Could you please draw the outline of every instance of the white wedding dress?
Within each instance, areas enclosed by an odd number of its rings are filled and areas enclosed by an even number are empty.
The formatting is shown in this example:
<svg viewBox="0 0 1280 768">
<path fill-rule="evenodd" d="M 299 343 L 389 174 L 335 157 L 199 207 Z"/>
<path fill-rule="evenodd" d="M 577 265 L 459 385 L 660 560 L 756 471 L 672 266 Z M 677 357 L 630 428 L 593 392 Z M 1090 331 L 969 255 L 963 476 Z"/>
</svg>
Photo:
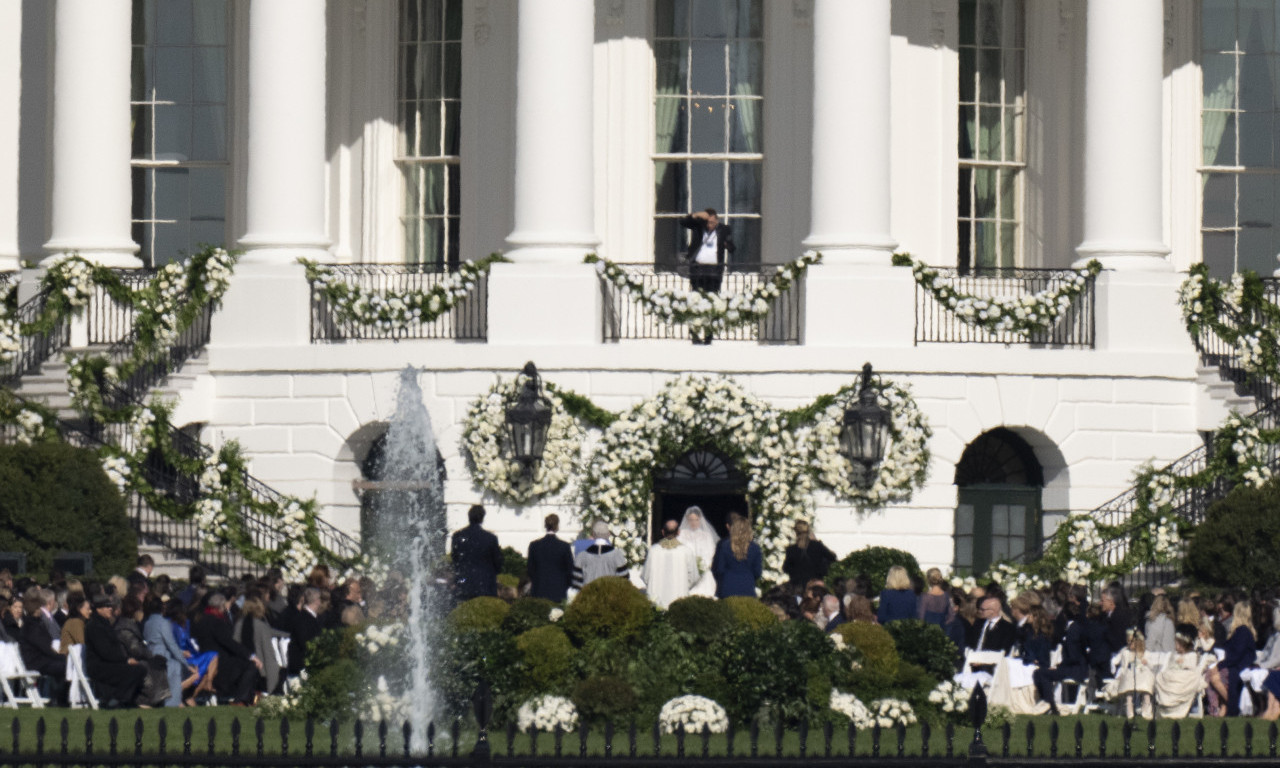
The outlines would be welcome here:
<svg viewBox="0 0 1280 768">
<path fill-rule="evenodd" d="M 694 506 L 686 510 L 680 526 L 678 537 L 680 542 L 692 548 L 697 556 L 700 578 L 690 591 L 691 595 L 714 597 L 716 590 L 715 580 L 711 572 L 711 565 L 719 539 L 718 535 L 706 520 L 699 507 Z"/>
</svg>

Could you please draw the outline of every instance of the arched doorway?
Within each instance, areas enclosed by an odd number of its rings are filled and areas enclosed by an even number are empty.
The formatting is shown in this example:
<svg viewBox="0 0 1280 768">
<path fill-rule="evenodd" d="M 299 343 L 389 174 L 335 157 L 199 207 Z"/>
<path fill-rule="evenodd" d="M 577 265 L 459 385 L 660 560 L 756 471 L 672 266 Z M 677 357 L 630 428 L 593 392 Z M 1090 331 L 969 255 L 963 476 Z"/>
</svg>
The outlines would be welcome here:
<svg viewBox="0 0 1280 768">
<path fill-rule="evenodd" d="M 993 563 L 1003 560 L 1023 560 L 1039 551 L 1041 540 L 1041 494 L 1044 484 L 1043 469 L 1032 448 L 1021 436 L 1006 428 L 997 428 L 983 434 L 967 446 L 956 467 L 955 484 L 959 487 L 954 530 L 955 553 L 953 567 L 975 573 L 982 573 Z"/>
<path fill-rule="evenodd" d="M 360 500 L 360 519 L 362 538 L 367 542 L 378 541 L 378 500 L 386 494 L 413 492 L 411 488 L 406 488 L 401 484 L 385 484 L 384 469 L 387 434 L 385 429 L 382 434 L 372 440 L 364 457 L 360 462 L 362 480 L 353 481 L 353 487 Z M 440 488 L 447 479 L 445 459 L 437 453 L 436 461 Z"/>
<path fill-rule="evenodd" d="M 746 495 L 747 477 L 725 456 L 714 450 L 702 448 L 687 452 L 671 467 L 655 476 L 653 509 L 651 519 L 651 535 L 656 540 L 661 534 L 661 528 L 667 519 L 681 520 L 688 507 L 696 505 L 702 509 L 707 520 L 722 538 L 727 535 L 729 513 L 749 514 L 749 506 Z"/>
</svg>

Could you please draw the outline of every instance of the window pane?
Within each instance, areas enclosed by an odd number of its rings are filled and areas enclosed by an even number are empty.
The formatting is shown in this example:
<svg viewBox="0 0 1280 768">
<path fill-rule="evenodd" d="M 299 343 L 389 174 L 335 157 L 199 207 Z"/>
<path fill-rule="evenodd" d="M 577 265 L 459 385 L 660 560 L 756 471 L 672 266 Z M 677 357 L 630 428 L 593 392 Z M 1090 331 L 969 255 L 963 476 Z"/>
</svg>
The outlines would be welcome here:
<svg viewBox="0 0 1280 768">
<path fill-rule="evenodd" d="M 444 39 L 454 41 L 460 41 L 462 33 L 462 4 L 461 0 L 444 0 L 444 16 L 445 32 Z"/>
<path fill-rule="evenodd" d="M 668 95 L 686 92 L 688 68 L 688 44 L 683 41 L 659 41 L 654 43 L 654 50 L 656 69 L 656 94 L 661 95 Z"/>
<path fill-rule="evenodd" d="M 731 99 L 729 105 L 731 126 L 730 151 L 737 153 L 758 153 L 762 151 L 761 121 L 760 114 L 762 103 L 761 99 Z"/>
<path fill-rule="evenodd" d="M 959 157 L 963 159 L 977 159 L 976 150 L 976 144 L 977 132 L 975 107 L 962 105 L 959 109 Z"/>
<path fill-rule="evenodd" d="M 973 544 L 972 537 L 956 535 L 955 540 L 955 564 L 956 568 L 973 568 Z"/>
<path fill-rule="evenodd" d="M 202 0 L 192 4 L 193 16 L 193 38 L 196 45 L 217 46 L 223 46 L 227 44 L 226 35 L 227 31 L 226 0 Z"/>
<path fill-rule="evenodd" d="M 192 97 L 196 103 L 226 103 L 226 54 L 223 48 L 198 48 L 193 50 L 193 84 Z"/>
<path fill-rule="evenodd" d="M 438 163 L 412 165 L 408 170 L 409 181 L 406 193 L 406 213 L 415 216 L 439 215 L 444 213 L 445 174 L 443 165 Z"/>
<path fill-rule="evenodd" d="M 730 19 L 731 11 L 731 5 L 723 0 L 692 0 L 692 37 L 724 38 L 728 36 L 731 25 Z"/>
<path fill-rule="evenodd" d="M 188 153 L 191 140 L 192 122 L 191 108 L 187 106 L 161 106 L 155 108 L 155 154 L 157 159 L 164 159 L 184 161 L 190 159 Z"/>
<path fill-rule="evenodd" d="M 155 48 L 156 66 L 155 79 L 156 99 L 184 103 L 190 103 L 192 99 L 192 48 L 170 48 Z"/>
<path fill-rule="evenodd" d="M 186 46 L 192 44 L 192 0 L 164 0 L 156 5 L 156 13 L 157 24 L 154 42 L 161 45 L 171 45 Z"/>
<path fill-rule="evenodd" d="M 1008 559 L 1015 554 L 1008 538 L 1003 536 L 996 536 L 992 538 L 991 557 L 991 562 L 995 562 Z"/>
<path fill-rule="evenodd" d="M 1205 109 L 1228 109 L 1234 107 L 1235 91 L 1235 79 L 1236 55 L 1211 53 L 1206 52 L 1202 58 L 1202 86 Z"/>
<path fill-rule="evenodd" d="M 1235 270 L 1235 238 L 1232 232 L 1207 232 L 1203 234 L 1202 250 L 1204 263 L 1209 267 L 1211 273 L 1216 279 L 1223 280 L 1229 279 Z"/>
<path fill-rule="evenodd" d="M 997 49 L 983 49 L 978 52 L 979 78 L 979 98 L 982 103 L 997 104 L 1001 102 L 1001 51 Z"/>
<path fill-rule="evenodd" d="M 1275 48 L 1274 27 L 1274 17 L 1275 7 L 1274 0 L 1240 0 L 1237 27 L 1238 42 L 1242 44 L 1241 49 L 1250 54 L 1273 52 Z"/>
<path fill-rule="evenodd" d="M 190 209 L 190 170 L 185 168 L 163 168 L 155 170 L 155 210 L 157 219 L 169 221 L 188 218 Z"/>
<path fill-rule="evenodd" d="M 725 211 L 724 164 L 717 162 L 693 162 L 691 166 L 691 203 L 690 208 L 702 209 L 710 207 Z"/>
<path fill-rule="evenodd" d="M 1001 224 L 1001 240 L 999 260 L 999 267 L 1015 267 L 1015 255 L 1018 251 L 1018 228 L 1017 224 Z"/>
<path fill-rule="evenodd" d="M 999 215 L 1001 219 L 1011 221 L 1016 219 L 1017 185 L 1019 174 L 1017 170 L 1008 168 L 999 170 L 1000 184 L 1000 211 Z"/>
<path fill-rule="evenodd" d="M 976 51 L 968 48 L 962 48 L 959 53 L 959 101 L 963 103 L 971 103 L 975 101 L 976 93 Z"/>
<path fill-rule="evenodd" d="M 655 105 L 655 153 L 682 153 L 687 151 L 686 135 L 687 131 L 688 102 L 682 97 L 658 98 Z"/>
<path fill-rule="evenodd" d="M 658 213 L 686 213 L 691 210 L 686 194 L 686 166 L 684 162 L 657 162 L 655 166 L 656 198 L 655 209 Z"/>
<path fill-rule="evenodd" d="M 685 229 L 678 224 L 677 220 L 670 218 L 660 218 L 655 220 L 654 242 L 656 260 L 661 263 L 677 263 L 679 258 L 685 253 L 687 244 L 683 240 Z"/>
<path fill-rule="evenodd" d="M 691 77 L 690 90 L 691 94 L 720 95 L 727 95 L 726 42 L 715 40 L 695 40 L 690 43 L 691 57 Z"/>
<path fill-rule="evenodd" d="M 184 220 L 179 222 L 158 224 L 154 229 L 154 239 L 152 245 L 155 263 L 159 265 L 182 259 L 185 253 L 189 253 L 192 247 L 189 222 Z"/>
<path fill-rule="evenodd" d="M 1239 163 L 1247 167 L 1274 167 L 1273 142 L 1274 114 L 1270 112 L 1246 112 L 1238 114 L 1239 128 Z"/>
<path fill-rule="evenodd" d="M 445 126 L 443 148 L 443 154 L 456 156 L 460 154 L 460 102 L 445 102 L 443 106 Z"/>
<path fill-rule="evenodd" d="M 1221 51 L 1234 49 L 1236 32 L 1235 23 L 1235 0 L 1202 0 L 1202 11 L 1201 18 L 1203 49 L 1208 50 Z"/>
<path fill-rule="evenodd" d="M 972 504 L 958 504 L 955 516 L 955 534 L 958 536 L 971 536 L 974 531 L 974 508 Z"/>
<path fill-rule="evenodd" d="M 757 218 L 744 219 L 730 218 L 728 222 L 733 230 L 736 252 L 731 259 L 732 263 L 743 264 L 759 264 L 763 261 L 761 249 L 761 237 L 762 221 Z"/>
<path fill-rule="evenodd" d="M 1236 115 L 1231 113 L 1206 111 L 1203 116 L 1202 139 L 1204 143 L 1203 154 L 1204 164 L 1212 166 L 1237 166 L 1236 153 Z"/>
<path fill-rule="evenodd" d="M 192 108 L 193 128 L 192 132 L 191 159 L 206 161 L 223 161 L 227 159 L 226 146 L 226 108 L 222 106 L 202 106 Z"/>
<path fill-rule="evenodd" d="M 731 213 L 760 213 L 760 192 L 761 188 L 760 165 L 755 163 L 734 163 L 729 165 L 730 203 L 727 210 Z"/>
<path fill-rule="evenodd" d="M 1010 526 L 1009 522 L 1010 510 L 1007 505 L 993 505 L 992 510 L 992 532 L 995 537 L 1003 537 L 1009 535 L 1010 531 Z"/>
<path fill-rule="evenodd" d="M 729 61 L 730 67 L 729 80 L 732 95 L 761 95 L 763 91 L 763 44 L 758 41 L 741 41 L 731 44 Z"/>
<path fill-rule="evenodd" d="M 461 98 L 461 43 L 449 43 L 442 46 L 443 66 L 443 72 L 442 93 L 445 98 L 456 99 Z"/>
<path fill-rule="evenodd" d="M 997 170 L 989 168 L 974 168 L 973 173 L 975 181 L 974 188 L 975 216 L 979 218 L 994 218 L 996 210 L 996 192 Z"/>
<path fill-rule="evenodd" d="M 975 31 L 976 27 L 976 0 L 961 0 L 958 13 L 959 25 L 959 46 L 966 47 L 976 45 Z M 965 66 L 962 62 L 962 74 Z"/>
<path fill-rule="evenodd" d="M 1240 57 L 1240 79 L 1238 108 L 1246 111 L 1273 110 L 1270 58 L 1264 55 L 1247 55 Z"/>
<path fill-rule="evenodd" d="M 723 153 L 726 149 L 726 122 L 728 102 L 722 99 L 703 99 L 694 99 L 692 104 L 691 149 L 693 153 Z"/>
<path fill-rule="evenodd" d="M 994 160 L 1003 160 L 1002 140 L 1003 128 L 1001 119 L 1002 109 L 998 107 L 979 107 L 980 118 L 978 155 L 979 159 Z"/>
<path fill-rule="evenodd" d="M 132 135 L 131 139 L 132 147 L 132 158 L 151 158 L 152 134 L 152 107 L 145 105 L 134 105 L 131 109 Z"/>
<path fill-rule="evenodd" d="M 1206 174 L 1203 191 L 1203 209 L 1202 226 L 1206 228 L 1218 228 L 1235 226 L 1236 174 Z"/>
<path fill-rule="evenodd" d="M 189 174 L 190 205 L 189 214 L 192 220 L 224 221 L 225 217 L 225 184 L 226 168 L 192 168 Z"/>
<path fill-rule="evenodd" d="M 968 218 L 972 216 L 972 190 L 973 172 L 972 168 L 962 166 L 959 170 L 959 176 L 958 215 L 963 218 Z"/>
</svg>

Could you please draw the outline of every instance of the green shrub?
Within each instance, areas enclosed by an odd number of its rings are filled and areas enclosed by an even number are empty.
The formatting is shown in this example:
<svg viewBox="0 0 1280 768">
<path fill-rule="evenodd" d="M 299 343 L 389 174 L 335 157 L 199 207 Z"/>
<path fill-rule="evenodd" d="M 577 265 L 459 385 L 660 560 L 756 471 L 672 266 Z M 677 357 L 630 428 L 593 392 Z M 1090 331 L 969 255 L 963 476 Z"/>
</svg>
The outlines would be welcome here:
<svg viewBox="0 0 1280 768">
<path fill-rule="evenodd" d="M 604 577 L 595 580 L 586 585 L 566 608 L 563 622 L 566 630 L 577 642 L 584 643 L 593 638 L 626 638 L 634 636 L 652 622 L 655 616 L 655 610 L 651 602 L 624 577 Z"/>
<path fill-rule="evenodd" d="M 735 617 L 731 608 L 724 602 L 701 596 L 690 596 L 676 600 L 670 604 L 665 615 L 667 621 L 674 629 L 692 636 L 697 642 L 704 643 L 714 642 L 724 638 L 735 626 Z"/>
<path fill-rule="evenodd" d="M 514 576 L 517 584 L 521 578 L 525 577 L 528 571 L 527 564 L 527 558 L 514 548 L 508 546 L 502 547 L 501 552 L 503 558 L 503 562 L 500 574 Z"/>
<path fill-rule="evenodd" d="M 87 552 L 92 555 L 94 572 L 101 577 L 128 573 L 136 563 L 138 542 L 121 493 L 103 471 L 101 461 L 94 452 L 59 442 L 50 442 L 31 445 L 0 445 L 0 545 L 0 550 L 27 553 L 27 573 L 44 574 L 50 570 L 55 555 L 61 552 Z"/>
<path fill-rule="evenodd" d="M 848 578 L 854 578 L 864 573 L 870 579 L 873 597 L 883 590 L 887 573 L 892 566 L 899 565 L 905 568 L 910 576 L 922 576 L 920 567 L 914 556 L 909 552 L 887 547 L 867 547 L 849 554 L 833 565 L 828 572 L 827 584 L 837 584 Z"/>
<path fill-rule="evenodd" d="M 954 644 L 942 629 L 934 624 L 918 620 L 902 620 L 889 623 L 886 628 L 893 639 L 898 655 L 902 662 L 918 665 L 936 680 L 948 679 L 954 674 L 958 651 Z"/>
<path fill-rule="evenodd" d="M 847 645 L 853 648 L 860 654 L 863 671 L 872 674 L 881 676 L 890 681 L 896 679 L 900 660 L 892 637 L 884 627 L 867 622 L 848 622 L 836 628 Z"/>
<path fill-rule="evenodd" d="M 483 596 L 470 599 L 457 606 L 448 617 L 449 624 L 454 630 L 462 632 L 481 631 L 490 631 L 499 629 L 509 610 L 508 604 L 499 598 Z"/>
<path fill-rule="evenodd" d="M 842 661 L 834 646 L 814 624 L 804 621 L 776 622 L 762 629 L 744 631 L 730 636 L 722 662 L 727 695 L 719 700 L 735 722 L 746 723 L 758 717 L 775 718 L 790 722 L 813 718 L 826 709 L 827 701 L 813 702 L 810 696 L 820 696 L 824 690 L 829 694 L 834 666 Z"/>
<path fill-rule="evenodd" d="M 532 597 L 524 597 L 516 600 L 510 604 L 509 610 L 502 622 L 502 629 L 514 636 L 519 635 L 530 630 L 550 624 L 549 614 L 554 605 L 551 601 L 545 599 Z"/>
<path fill-rule="evenodd" d="M 1205 521 L 1196 529 L 1187 551 L 1185 566 L 1188 575 L 1200 583 L 1220 588 L 1268 589 L 1280 582 L 1280 484 L 1273 480 L 1261 488 L 1241 486 L 1210 506 Z"/>
<path fill-rule="evenodd" d="M 292 710 L 301 715 L 316 718 L 331 718 L 353 710 L 364 682 L 362 672 L 356 660 L 358 652 L 355 636 L 359 631 L 355 626 L 340 629 L 326 630 L 310 642 L 306 653 L 307 673 L 306 685 L 302 686 Z"/>
<path fill-rule="evenodd" d="M 778 619 L 771 609 L 755 598 L 742 596 L 724 598 L 721 602 L 729 608 L 733 615 L 736 625 L 742 628 L 753 629 L 762 629 L 778 623 Z"/>
<path fill-rule="evenodd" d="M 514 590 L 518 588 L 519 580 L 516 576 L 504 573 L 499 573 L 496 577 L 497 584 L 501 587 L 506 587 Z"/>
<path fill-rule="evenodd" d="M 564 631 L 556 626 L 549 625 L 532 629 L 516 637 L 515 643 L 522 656 L 527 690 L 535 693 L 551 692 L 566 682 L 573 658 L 574 648 Z"/>
<path fill-rule="evenodd" d="M 637 697 L 632 687 L 626 680 L 612 676 L 593 676 L 580 681 L 573 689 L 572 700 L 585 720 L 599 722 L 620 722 L 632 715 L 636 707 Z"/>
<path fill-rule="evenodd" d="M 471 631 L 446 634 L 438 650 L 438 664 L 433 681 L 438 681 L 446 711 L 452 717 L 469 715 L 472 711 L 473 697 L 481 680 L 489 682 L 493 696 L 495 720 L 502 723 L 522 701 L 522 656 L 511 636 L 501 631 Z"/>
<path fill-rule="evenodd" d="M 908 701 L 917 710 L 937 708 L 928 699 L 929 695 L 939 682 L 939 679 L 917 664 L 902 661 L 899 666 L 899 670 L 895 683 L 897 696 Z M 950 679 L 951 675 L 946 678 Z"/>
</svg>

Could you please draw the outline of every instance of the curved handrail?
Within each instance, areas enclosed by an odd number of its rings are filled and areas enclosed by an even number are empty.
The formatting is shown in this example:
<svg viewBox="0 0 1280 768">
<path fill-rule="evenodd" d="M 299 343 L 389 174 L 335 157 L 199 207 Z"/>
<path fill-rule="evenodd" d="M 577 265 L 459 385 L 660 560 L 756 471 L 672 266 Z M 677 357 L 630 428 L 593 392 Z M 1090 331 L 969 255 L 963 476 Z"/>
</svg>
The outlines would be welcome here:
<svg viewBox="0 0 1280 768">
<path fill-rule="evenodd" d="M 55 354 L 68 346 L 70 335 L 70 327 L 64 318 L 57 319 L 51 330 L 21 335 L 21 348 L 15 358 L 5 365 L 0 366 L 0 386 L 11 387 L 24 376 L 36 371 Z M 26 302 L 20 305 L 12 316 L 19 324 L 24 325 L 34 322 L 42 316 L 51 290 L 46 288 Z"/>
</svg>

